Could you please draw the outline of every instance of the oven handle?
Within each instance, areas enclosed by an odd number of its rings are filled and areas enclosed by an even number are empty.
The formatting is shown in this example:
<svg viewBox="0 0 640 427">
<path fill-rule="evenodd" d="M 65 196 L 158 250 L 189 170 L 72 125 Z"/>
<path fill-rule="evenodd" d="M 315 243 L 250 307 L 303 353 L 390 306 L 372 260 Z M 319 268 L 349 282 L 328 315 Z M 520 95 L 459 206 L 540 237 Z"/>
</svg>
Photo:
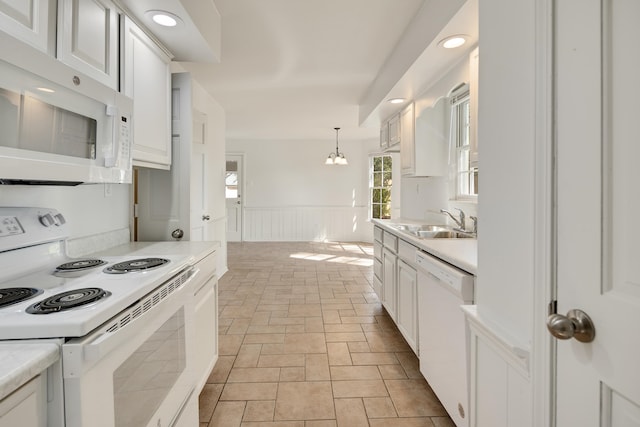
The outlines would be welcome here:
<svg viewBox="0 0 640 427">
<path fill-rule="evenodd" d="M 114 339 L 110 332 L 103 330 L 98 336 L 89 343 L 82 344 L 82 352 L 84 360 L 88 362 L 96 361 L 110 352 L 119 345 L 120 340 Z M 147 312 L 141 316 L 125 326 L 125 328 L 149 314 L 158 313 L 153 310 L 167 306 L 166 303 L 168 302 L 178 307 L 183 304 L 182 299 L 170 298 L 170 299 L 162 301 Z M 188 287 L 198 275 L 201 270 L 191 267 L 186 273 L 182 286 L 174 292 L 188 292 Z M 157 293 L 165 286 L 173 280 L 181 276 L 179 274 L 172 279 L 145 296 L 140 301 L 145 300 L 149 295 Z M 121 312 L 118 316 L 123 317 Z"/>
</svg>

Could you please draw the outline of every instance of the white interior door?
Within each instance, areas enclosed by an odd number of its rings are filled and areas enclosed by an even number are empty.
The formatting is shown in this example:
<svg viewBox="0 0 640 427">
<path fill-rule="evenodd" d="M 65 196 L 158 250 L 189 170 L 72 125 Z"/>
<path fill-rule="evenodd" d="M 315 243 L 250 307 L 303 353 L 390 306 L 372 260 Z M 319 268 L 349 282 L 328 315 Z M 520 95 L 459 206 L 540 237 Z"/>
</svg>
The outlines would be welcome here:
<svg viewBox="0 0 640 427">
<path fill-rule="evenodd" d="M 243 203 L 242 195 L 243 157 L 240 155 L 226 155 L 226 162 L 225 185 L 226 209 L 227 241 L 242 241 L 242 223 Z"/>
<path fill-rule="evenodd" d="M 640 170 L 637 165 L 640 153 L 637 123 L 640 113 L 640 82 L 638 75 L 640 68 L 640 0 L 557 0 L 556 5 L 556 59 L 557 209 L 557 313 L 564 315 L 571 309 L 581 309 L 590 316 L 595 326 L 595 339 L 588 344 L 572 339 L 557 342 L 557 427 L 640 426 L 640 278 L 640 230 L 637 218 L 640 213 Z"/>
<path fill-rule="evenodd" d="M 208 203 L 207 185 L 208 179 L 208 170 L 207 165 L 208 159 L 207 134 L 207 116 L 203 113 L 193 109 L 193 134 L 191 160 L 191 184 L 190 188 L 191 196 L 191 201 L 190 240 L 197 241 L 211 240 L 209 233 L 209 226 L 211 219 L 211 214 Z"/>
</svg>

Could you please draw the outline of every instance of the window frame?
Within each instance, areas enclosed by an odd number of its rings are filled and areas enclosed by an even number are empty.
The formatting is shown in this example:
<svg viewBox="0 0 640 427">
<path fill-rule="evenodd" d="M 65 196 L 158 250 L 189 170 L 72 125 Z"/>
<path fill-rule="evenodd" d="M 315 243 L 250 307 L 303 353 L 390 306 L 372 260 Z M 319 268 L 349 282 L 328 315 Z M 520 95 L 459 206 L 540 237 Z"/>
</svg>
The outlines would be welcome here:
<svg viewBox="0 0 640 427">
<path fill-rule="evenodd" d="M 471 157 L 472 153 L 471 128 L 470 124 L 471 120 L 471 102 L 470 89 L 468 84 L 464 84 L 454 90 L 450 96 L 450 115 L 451 119 L 450 136 L 450 174 L 453 184 L 454 191 L 452 192 L 454 200 L 477 201 L 477 185 L 478 169 L 477 165 L 472 165 Z M 463 177 L 467 184 L 468 192 L 461 191 L 462 187 Z M 462 166 L 461 159 L 466 159 L 466 165 Z M 464 109 L 466 104 L 466 112 Z M 475 190 L 475 194 L 471 192 Z"/>
<path fill-rule="evenodd" d="M 393 170 L 393 156 L 388 153 L 374 153 L 369 155 L 369 166 L 368 170 L 369 174 L 368 213 L 369 220 L 374 219 L 391 219 L 392 204 Z M 380 190 L 382 195 L 383 191 L 386 191 L 388 195 L 388 200 L 376 202 L 374 200 L 374 193 L 376 190 Z M 385 184 L 385 174 L 389 174 L 389 186 L 382 185 L 378 186 L 375 185 L 375 176 L 376 172 L 381 173 L 381 184 Z M 375 171 L 375 158 L 381 158 L 382 169 L 379 171 Z M 374 216 L 375 205 L 380 205 L 379 217 Z M 389 160 L 388 170 L 385 169 L 385 163 L 384 158 L 388 158 Z M 387 216 L 382 215 L 384 205 L 387 205 Z"/>
</svg>

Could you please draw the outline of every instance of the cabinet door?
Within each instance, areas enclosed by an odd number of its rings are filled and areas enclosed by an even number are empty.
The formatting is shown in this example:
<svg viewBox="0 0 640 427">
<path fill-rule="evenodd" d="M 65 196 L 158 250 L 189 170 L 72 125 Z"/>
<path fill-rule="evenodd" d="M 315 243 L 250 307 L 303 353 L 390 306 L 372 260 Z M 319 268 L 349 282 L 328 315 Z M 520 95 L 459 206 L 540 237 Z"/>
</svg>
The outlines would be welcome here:
<svg viewBox="0 0 640 427">
<path fill-rule="evenodd" d="M 417 273 L 414 268 L 402 260 L 398 260 L 398 293 L 397 326 L 414 352 L 418 353 L 417 338 Z"/>
<path fill-rule="evenodd" d="M 195 364 L 196 380 L 201 389 L 204 385 L 218 356 L 217 341 L 217 278 L 214 274 L 203 286 L 196 290 L 194 295 L 195 301 L 195 340 L 197 348 L 195 354 Z"/>
<path fill-rule="evenodd" d="M 388 122 L 384 122 L 381 126 L 380 131 L 380 147 L 381 149 L 385 149 L 388 147 L 389 143 L 389 133 Z"/>
<path fill-rule="evenodd" d="M 413 175 L 415 172 L 415 165 L 416 157 L 415 159 L 414 116 L 414 107 L 412 103 L 403 110 L 400 115 L 401 123 L 401 137 L 400 142 L 401 150 L 400 148 L 401 156 L 401 171 L 402 175 Z"/>
<path fill-rule="evenodd" d="M 0 0 L 0 29 L 14 37 L 46 53 L 53 54 L 55 50 L 55 4 L 53 0 Z"/>
<path fill-rule="evenodd" d="M 137 26 L 130 19 L 124 18 L 123 69 L 124 93 L 134 100 L 132 155 L 134 165 L 160 169 L 169 169 L 171 162 L 171 79 L 169 66 L 170 58 Z"/>
<path fill-rule="evenodd" d="M 401 130 L 400 115 L 398 114 L 389 119 L 388 124 L 388 146 L 390 147 L 399 143 L 401 138 Z"/>
<path fill-rule="evenodd" d="M 397 258 L 396 254 L 385 248 L 382 253 L 383 259 L 382 261 L 383 265 L 383 293 L 384 297 L 382 302 L 388 313 L 391 318 L 396 322 L 396 306 L 397 298 L 396 300 L 397 286 Z"/>
<path fill-rule="evenodd" d="M 450 123 L 449 117 L 450 103 L 449 98 L 445 97 L 441 97 L 431 106 L 423 109 L 415 120 L 415 126 L 413 150 L 413 175 L 418 176 L 446 176 L 448 164 L 447 159 L 449 149 L 448 144 L 449 127 Z M 403 163 L 403 175 L 405 173 Z"/>
<path fill-rule="evenodd" d="M 5 398 L 0 403 L 0 427 L 42 427 L 46 426 L 46 383 L 42 376 L 38 375 L 33 379 Z"/>
<path fill-rule="evenodd" d="M 92 78 L 114 89 L 118 89 L 119 66 L 118 49 L 118 24 L 119 14 L 114 4 L 108 0 L 59 0 L 58 7 L 58 46 L 57 57 L 64 63 Z"/>
</svg>

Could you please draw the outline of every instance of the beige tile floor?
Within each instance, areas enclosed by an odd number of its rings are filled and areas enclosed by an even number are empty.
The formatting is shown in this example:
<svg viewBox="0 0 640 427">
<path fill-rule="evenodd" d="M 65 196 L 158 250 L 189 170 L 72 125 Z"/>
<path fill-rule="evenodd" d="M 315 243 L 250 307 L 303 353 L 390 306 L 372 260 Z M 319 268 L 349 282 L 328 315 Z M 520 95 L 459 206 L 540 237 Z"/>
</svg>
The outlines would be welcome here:
<svg viewBox="0 0 640 427">
<path fill-rule="evenodd" d="M 219 359 L 200 396 L 200 427 L 266 426 L 281 427 L 317 427 L 402 426 L 455 427 L 420 372 L 418 360 L 382 307 L 372 288 L 372 246 L 368 244 L 342 243 L 228 243 L 228 271 L 219 281 Z"/>
</svg>

